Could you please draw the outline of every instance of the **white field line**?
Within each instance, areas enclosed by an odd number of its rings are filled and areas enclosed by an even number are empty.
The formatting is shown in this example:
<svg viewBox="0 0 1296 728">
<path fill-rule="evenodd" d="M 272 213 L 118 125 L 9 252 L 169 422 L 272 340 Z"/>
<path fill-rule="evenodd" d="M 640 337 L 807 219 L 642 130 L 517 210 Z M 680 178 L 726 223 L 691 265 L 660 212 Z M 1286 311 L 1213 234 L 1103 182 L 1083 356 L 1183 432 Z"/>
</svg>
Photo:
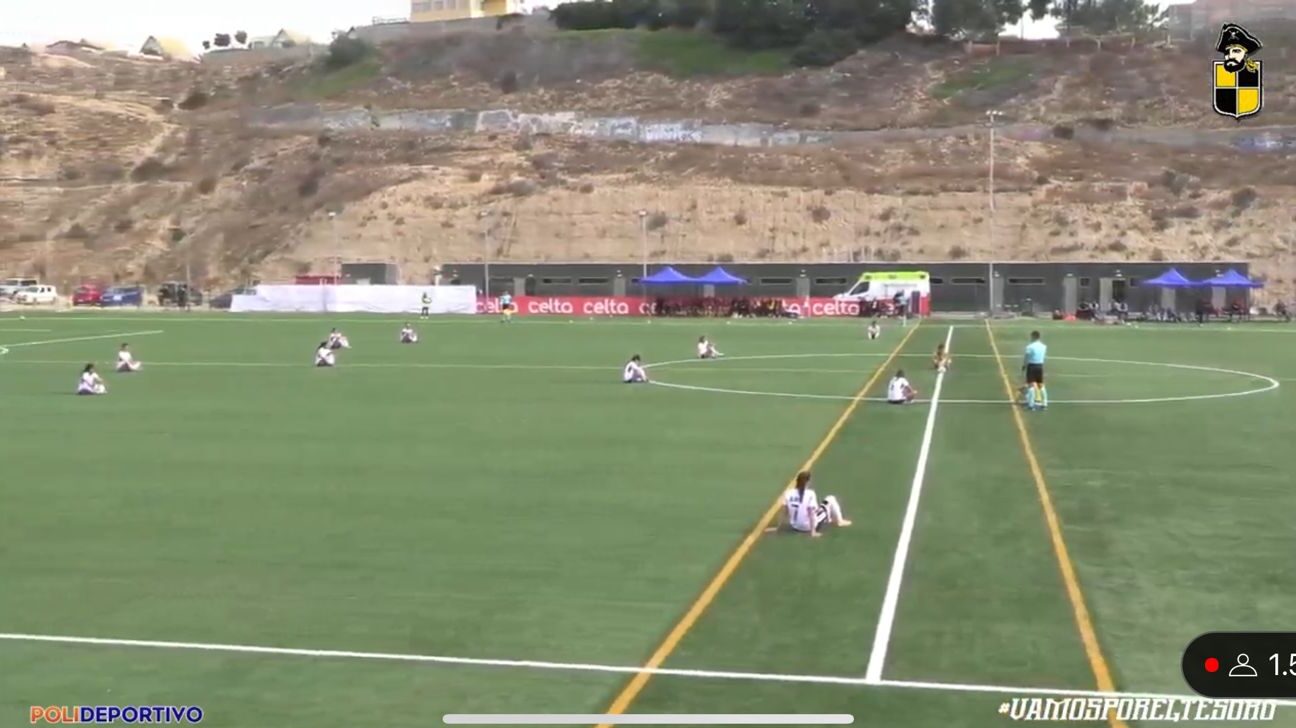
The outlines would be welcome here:
<svg viewBox="0 0 1296 728">
<path fill-rule="evenodd" d="M 894 623 L 905 568 L 916 522 L 921 492 L 925 479 L 945 372 L 937 373 L 911 486 L 911 490 L 894 556 L 867 666 L 865 680 L 872 685 L 880 682 Z M 954 329 L 950 327 L 945 342 L 945 352 L 952 353 L 951 345 Z"/>
<path fill-rule="evenodd" d="M 647 668 L 637 665 L 622 666 L 585 663 L 457 657 L 398 653 L 292 648 L 229 644 L 104 638 L 16 633 L 0 633 L 0 641 L 67 644 L 209 652 L 335 659 L 348 659 L 545 670 L 630 674 L 645 672 L 666 676 L 770 682 L 817 684 L 956 692 L 1091 697 L 1109 697 L 1203 699 L 1193 695 L 1083 690 L 890 680 L 869 683 L 865 678 L 695 669 Z M 1271 701 L 1281 705 L 1296 706 L 1296 701 Z"/>
<path fill-rule="evenodd" d="M 105 339 L 154 335 L 164 333 L 160 330 L 122 332 L 88 336 L 52 339 L 2 344 L 7 349 L 53 344 L 100 340 Z"/>
</svg>

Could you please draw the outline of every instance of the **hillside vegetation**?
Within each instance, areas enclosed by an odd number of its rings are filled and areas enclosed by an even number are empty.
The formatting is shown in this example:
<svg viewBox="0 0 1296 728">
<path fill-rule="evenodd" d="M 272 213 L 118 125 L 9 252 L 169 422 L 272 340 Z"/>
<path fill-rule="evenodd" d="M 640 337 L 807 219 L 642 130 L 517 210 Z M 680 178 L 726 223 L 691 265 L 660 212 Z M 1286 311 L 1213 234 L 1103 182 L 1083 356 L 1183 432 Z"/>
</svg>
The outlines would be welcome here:
<svg viewBox="0 0 1296 728">
<path fill-rule="evenodd" d="M 1080 127 L 1225 128 L 1238 125 L 1209 113 L 1209 55 L 1200 48 L 1139 47 L 976 57 L 956 44 L 900 38 L 882 41 L 827 69 L 795 69 L 787 49 L 747 51 L 698 32 L 615 30 L 529 34 L 507 30 L 386 46 L 337 68 L 314 64 L 237 71 L 104 57 L 68 58 L 0 49 L 0 271 L 44 274 L 65 285 L 84 278 L 156 281 L 190 271 L 212 286 L 328 269 L 335 257 L 397 261 L 408 280 L 424 280 L 438 263 L 480 259 L 484 239 L 494 260 L 638 259 L 640 209 L 653 211 L 649 251 L 654 259 L 802 259 L 1250 259 L 1280 292 L 1292 284 L 1288 259 L 1296 170 L 1291 154 L 1084 143 L 1067 132 Z M 411 134 L 362 127 L 343 133 L 271 131 L 248 123 L 249 110 L 291 102 L 360 109 L 492 109 L 775 124 L 792 128 L 912 130 L 907 141 L 833 148 L 729 148 L 459 132 Z M 987 139 L 981 128 L 988 107 L 1004 111 L 1003 123 L 1033 121 L 1054 129 L 1037 143 L 1001 139 L 996 150 L 997 216 L 986 211 Z M 1265 125 L 1293 123 L 1292 73 L 1278 56 L 1266 68 Z"/>
</svg>

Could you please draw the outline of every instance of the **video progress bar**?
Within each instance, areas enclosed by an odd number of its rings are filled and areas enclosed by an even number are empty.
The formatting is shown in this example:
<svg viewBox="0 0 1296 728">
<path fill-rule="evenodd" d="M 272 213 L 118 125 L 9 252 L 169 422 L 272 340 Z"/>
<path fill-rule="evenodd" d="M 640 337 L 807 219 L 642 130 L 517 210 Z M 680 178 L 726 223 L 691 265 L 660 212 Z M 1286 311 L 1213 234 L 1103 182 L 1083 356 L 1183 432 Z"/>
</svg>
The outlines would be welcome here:
<svg viewBox="0 0 1296 728">
<path fill-rule="evenodd" d="M 448 714 L 443 717 L 445 725 L 597 725 L 607 724 L 628 725 L 849 725 L 854 723 L 854 716 L 847 714 Z"/>
</svg>

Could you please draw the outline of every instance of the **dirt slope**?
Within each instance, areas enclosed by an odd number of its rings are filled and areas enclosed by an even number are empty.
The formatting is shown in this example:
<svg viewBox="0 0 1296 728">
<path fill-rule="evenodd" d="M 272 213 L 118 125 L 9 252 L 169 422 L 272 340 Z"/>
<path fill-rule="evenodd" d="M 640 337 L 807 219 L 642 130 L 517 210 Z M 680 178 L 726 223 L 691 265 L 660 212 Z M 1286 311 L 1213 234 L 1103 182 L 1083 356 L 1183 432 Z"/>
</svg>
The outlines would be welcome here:
<svg viewBox="0 0 1296 728">
<path fill-rule="evenodd" d="M 1092 145 L 1065 139 L 997 144 L 997 213 L 991 218 L 986 205 L 986 137 L 964 133 L 881 147 L 748 149 L 471 134 L 414 135 L 366 130 L 330 135 L 271 132 L 245 123 L 247 110 L 301 96 L 322 81 L 316 72 L 298 68 L 229 72 L 195 66 L 99 57 L 69 59 L 0 50 L 0 272 L 36 272 L 65 285 L 86 278 L 154 282 L 189 271 L 212 286 L 330 269 L 332 259 L 397 261 L 408 280 L 425 280 L 438 263 L 481 258 L 524 260 L 637 260 L 642 242 L 638 210 L 648 211 L 648 246 L 654 259 L 1176 259 L 1251 259 L 1276 292 L 1291 291 L 1296 172 L 1291 153 L 1248 154 L 1217 148 L 1189 152 L 1157 145 Z M 859 55 L 832 69 L 763 77 L 677 79 L 645 71 L 630 51 L 615 47 L 561 61 L 550 40 L 510 38 L 465 49 L 388 48 L 378 75 L 333 89 L 335 104 L 393 108 L 500 108 L 781 123 L 796 127 L 849 128 L 944 126 L 978 120 L 991 103 L 1015 120 L 1074 125 L 1077 119 L 1105 119 L 1116 125 L 1218 127 L 1226 121 L 1203 112 L 1198 52 L 1147 49 L 1136 53 L 975 59 L 930 45 L 897 42 Z M 1274 59 L 1264 122 L 1294 122 L 1290 75 Z M 517 92 L 504 94 L 497 83 L 501 67 L 522 63 Z"/>
</svg>

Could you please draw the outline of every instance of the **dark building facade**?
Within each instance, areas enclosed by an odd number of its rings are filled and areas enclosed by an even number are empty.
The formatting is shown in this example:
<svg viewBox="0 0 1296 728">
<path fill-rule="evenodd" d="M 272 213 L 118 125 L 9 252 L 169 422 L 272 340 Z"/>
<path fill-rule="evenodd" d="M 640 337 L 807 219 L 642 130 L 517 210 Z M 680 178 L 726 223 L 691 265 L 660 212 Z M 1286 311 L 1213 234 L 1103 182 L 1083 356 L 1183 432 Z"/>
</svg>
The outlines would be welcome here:
<svg viewBox="0 0 1296 728">
<path fill-rule="evenodd" d="M 1113 301 L 1122 301 L 1135 311 L 1171 303 L 1180 310 L 1190 310 L 1199 298 L 1209 297 L 1216 306 L 1223 306 L 1224 296 L 1247 299 L 1247 292 L 1216 289 L 1192 289 L 1173 294 L 1141 284 L 1173 267 L 1194 281 L 1211 277 L 1231 268 L 1248 275 L 1248 263 L 1241 261 L 1207 262 L 957 262 L 923 263 L 724 263 L 724 269 L 749 281 L 748 285 L 714 291 L 714 295 L 758 297 L 827 297 L 846 292 L 863 273 L 871 271 L 928 271 L 932 282 L 932 308 L 934 312 L 978 312 L 993 309 L 1026 312 L 1074 311 L 1081 302 L 1099 303 L 1105 310 Z M 507 291 L 516 296 L 592 296 L 695 295 L 701 291 L 639 286 L 643 265 L 632 263 L 494 263 L 489 266 L 491 296 Z M 442 266 L 442 282 L 472 285 L 483 291 L 483 264 L 459 263 Z M 671 264 L 686 275 L 700 275 L 715 267 L 715 263 Z M 651 264 L 649 274 L 666 264 Z"/>
</svg>

